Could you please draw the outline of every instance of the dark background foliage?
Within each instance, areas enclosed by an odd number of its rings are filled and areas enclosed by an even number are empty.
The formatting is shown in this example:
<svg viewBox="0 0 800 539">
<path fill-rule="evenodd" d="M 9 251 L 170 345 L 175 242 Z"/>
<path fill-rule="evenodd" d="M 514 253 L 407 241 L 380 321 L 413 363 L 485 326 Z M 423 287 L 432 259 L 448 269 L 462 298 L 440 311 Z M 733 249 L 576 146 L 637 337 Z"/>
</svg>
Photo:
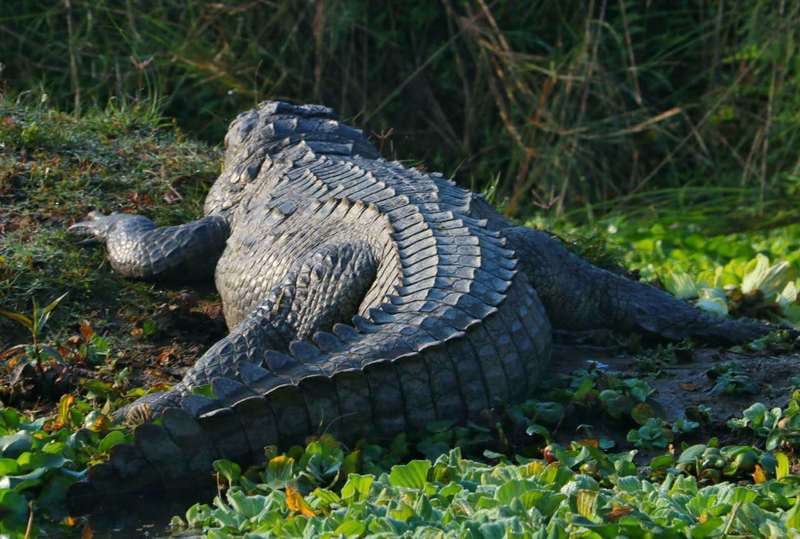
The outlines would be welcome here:
<svg viewBox="0 0 800 539">
<path fill-rule="evenodd" d="M 320 102 L 336 107 L 345 120 L 366 128 L 386 154 L 454 174 L 462 184 L 489 192 L 510 216 L 527 216 L 536 211 L 585 219 L 606 211 L 647 211 L 703 218 L 726 216 L 721 222 L 765 226 L 797 219 L 792 199 L 800 190 L 800 58 L 795 54 L 800 30 L 800 3 L 781 0 L 566 0 L 557 2 L 542 0 L 337 0 L 216 2 L 192 0 L 8 0 L 0 3 L 0 47 L 4 90 L 25 99 L 39 99 L 79 115 L 110 101 L 154 100 L 189 133 L 217 144 L 235 113 L 269 97 Z"/>
</svg>

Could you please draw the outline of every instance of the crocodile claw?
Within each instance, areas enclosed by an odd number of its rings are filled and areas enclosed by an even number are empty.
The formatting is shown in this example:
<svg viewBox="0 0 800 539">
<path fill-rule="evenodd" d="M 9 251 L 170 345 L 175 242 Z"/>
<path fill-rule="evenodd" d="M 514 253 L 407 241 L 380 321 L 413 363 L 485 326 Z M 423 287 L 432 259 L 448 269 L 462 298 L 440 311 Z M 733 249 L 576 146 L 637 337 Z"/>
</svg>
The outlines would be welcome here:
<svg viewBox="0 0 800 539">
<path fill-rule="evenodd" d="M 132 403 L 121 408 L 114 413 L 114 418 L 119 421 L 123 421 L 129 425 L 134 426 L 154 420 L 161 416 L 166 408 L 173 407 L 180 407 L 182 399 L 182 394 L 177 391 L 174 390 L 165 392 L 156 392 L 145 395 L 141 397 Z"/>
<path fill-rule="evenodd" d="M 86 220 L 78 222 L 72 225 L 67 229 L 71 234 L 80 235 L 85 235 L 90 236 L 87 240 L 83 240 L 81 243 L 91 243 L 97 240 L 102 240 L 106 239 L 111 228 L 117 220 L 116 214 L 106 215 L 97 211 L 92 211 L 87 215 Z"/>
</svg>

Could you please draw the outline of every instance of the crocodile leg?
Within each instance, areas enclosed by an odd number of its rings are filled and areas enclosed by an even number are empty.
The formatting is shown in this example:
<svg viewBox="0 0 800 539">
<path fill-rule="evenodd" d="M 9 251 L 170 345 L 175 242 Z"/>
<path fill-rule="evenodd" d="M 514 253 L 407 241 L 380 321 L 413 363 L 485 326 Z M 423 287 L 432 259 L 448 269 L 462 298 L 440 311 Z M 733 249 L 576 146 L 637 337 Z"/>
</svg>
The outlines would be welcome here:
<svg viewBox="0 0 800 539">
<path fill-rule="evenodd" d="M 165 393 L 147 395 L 119 411 L 118 415 L 136 423 L 158 416 L 163 409 L 180 404 L 193 388 L 210 384 L 217 395 L 236 390 L 247 392 L 247 387 L 237 388 L 231 385 L 231 380 L 238 380 L 246 385 L 248 381 L 271 372 L 279 371 L 296 359 L 285 354 L 290 351 L 295 357 L 302 357 L 303 339 L 307 339 L 322 330 L 328 330 L 336 323 L 348 322 L 356 313 L 362 299 L 374 279 L 377 265 L 371 249 L 362 242 L 354 241 L 349 243 L 323 244 L 295 263 L 282 280 L 252 312 L 231 330 L 230 334 L 211 347 L 185 375 L 181 382 Z M 274 385 L 281 383 L 282 378 L 276 375 Z"/>
<path fill-rule="evenodd" d="M 110 262 L 115 270 L 125 276 L 149 279 L 160 278 L 187 280 L 205 279 L 213 275 L 215 266 L 224 248 L 229 232 L 227 222 L 220 216 L 209 216 L 180 226 L 158 227 L 150 220 L 142 216 L 117 213 L 106 215 L 93 211 L 85 221 L 72 225 L 68 231 L 77 234 L 86 234 L 106 243 Z"/>
<path fill-rule="evenodd" d="M 643 331 L 676 340 L 692 336 L 727 343 L 747 342 L 771 331 L 772 327 L 755 321 L 742 319 L 736 320 L 719 317 L 696 308 L 655 287 L 634 281 L 594 266 L 567 250 L 558 240 L 543 232 L 524 227 L 510 227 L 502 231 L 519 256 L 522 266 L 545 306 L 553 327 L 574 330 L 605 328 L 624 331 Z"/>
</svg>

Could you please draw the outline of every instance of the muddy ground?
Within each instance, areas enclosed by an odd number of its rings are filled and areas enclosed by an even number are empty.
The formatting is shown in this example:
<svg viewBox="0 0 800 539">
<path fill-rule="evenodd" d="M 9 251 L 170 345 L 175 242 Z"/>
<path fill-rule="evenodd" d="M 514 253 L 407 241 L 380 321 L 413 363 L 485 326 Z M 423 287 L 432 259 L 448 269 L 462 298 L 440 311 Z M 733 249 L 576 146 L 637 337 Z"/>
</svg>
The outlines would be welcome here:
<svg viewBox="0 0 800 539">
<path fill-rule="evenodd" d="M 752 442 L 730 431 L 724 424 L 732 417 L 740 417 L 743 411 L 755 402 L 761 402 L 770 407 L 785 407 L 793 389 L 800 386 L 800 353 L 795 352 L 778 354 L 750 351 L 739 348 L 683 347 L 669 354 L 658 354 L 656 348 L 645 349 L 636 355 L 611 347 L 578 345 L 561 343 L 555 346 L 551 362 L 551 372 L 554 378 L 568 375 L 576 369 L 599 369 L 603 371 L 617 371 L 627 377 L 639 377 L 645 379 L 656 390 L 651 398 L 659 414 L 667 421 L 672 422 L 687 415 L 687 409 L 692 410 L 704 405 L 709 408 L 710 421 L 687 438 L 691 441 L 704 442 L 715 435 L 724 443 Z M 593 424 L 594 437 L 608 437 L 619 445 L 626 445 L 625 437 L 627 430 L 597 414 L 569 418 L 559 431 L 558 440 L 568 441 L 576 437 L 570 428 L 585 423 Z"/>
</svg>

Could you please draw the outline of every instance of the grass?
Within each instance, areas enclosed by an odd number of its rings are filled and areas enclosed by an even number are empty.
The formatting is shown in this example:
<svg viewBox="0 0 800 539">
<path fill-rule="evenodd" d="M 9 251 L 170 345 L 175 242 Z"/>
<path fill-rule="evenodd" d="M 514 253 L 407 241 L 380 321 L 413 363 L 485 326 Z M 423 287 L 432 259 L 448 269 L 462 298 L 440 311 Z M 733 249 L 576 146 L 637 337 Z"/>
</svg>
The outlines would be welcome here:
<svg viewBox="0 0 800 539">
<path fill-rule="evenodd" d="M 652 208 L 675 223 L 690 214 L 705 214 L 705 220 L 736 231 L 743 223 L 775 226 L 798 218 L 796 203 L 800 170 L 796 152 L 800 123 L 797 113 L 800 76 L 795 58 L 800 29 L 800 7 L 793 2 L 684 0 L 667 4 L 626 0 L 500 2 L 451 0 L 373 3 L 362 0 L 326 0 L 298 5 L 286 2 L 230 4 L 200 0 L 154 0 L 144 9 L 107 0 L 72 0 L 50 4 L 27 0 L 0 5 L 0 34 L 6 53 L 2 77 L 9 92 L 29 91 L 53 105 L 80 114 L 112 98 L 123 104 L 143 98 L 158 99 L 182 127 L 212 143 L 221 140 L 230 117 L 261 99 L 278 97 L 329 104 L 373 135 L 387 155 L 418 159 L 449 174 L 456 171 L 463 184 L 479 191 L 494 181 L 507 214 L 522 218 L 537 210 L 558 216 L 579 214 L 585 221 L 620 206 L 630 213 Z M 744 213 L 740 219 L 730 214 L 733 207 Z"/>
<path fill-rule="evenodd" d="M 7 99 L 0 102 L 0 201 L 0 226 L 3 236 L 0 252 L 0 294 L 4 310 L 29 312 L 33 298 L 44 304 L 64 293 L 68 294 L 55 316 L 75 329 L 81 316 L 90 317 L 124 332 L 132 330 L 129 320 L 153 315 L 139 307 L 169 300 L 168 294 L 143 283 L 131 284 L 117 278 L 108 271 L 101 250 L 81 247 L 65 232 L 68 225 L 83 218 L 89 210 L 138 212 L 149 215 L 162 225 L 183 222 L 199 215 L 205 191 L 219 169 L 218 153 L 202 144 L 187 141 L 180 132 L 159 123 L 148 108 L 113 107 L 88 113 L 82 120 L 42 107 L 21 106 Z M 0 320 L 0 347 L 10 346 L 9 337 L 20 338 L 9 320 Z M 118 301 L 118 312 L 107 312 L 108 298 Z"/>
<path fill-rule="evenodd" d="M 609 369 L 600 357 L 555 379 L 538 399 L 488 413 L 482 421 L 471 425 L 431 424 L 424 432 L 387 443 L 368 439 L 348 448 L 325 436 L 311 439 L 306 447 L 265 448 L 265 464 L 247 471 L 223 460 L 215 464 L 220 493 L 211 503 L 198 503 L 172 521 L 173 530 L 222 537 L 255 533 L 284 535 L 447 534 L 521 535 L 638 536 L 792 536 L 798 528 L 797 450 L 800 445 L 800 380 L 792 379 L 795 345 L 777 335 L 738 349 L 702 351 L 690 342 L 648 350 L 627 339 L 627 363 Z M 223 332 L 218 302 L 211 293 L 123 280 L 112 273 L 99 248 L 77 245 L 63 230 L 90 209 L 133 211 L 152 216 L 161 224 L 172 224 L 199 216 L 203 192 L 219 168 L 219 150 L 191 141 L 147 107 L 117 107 L 85 112 L 81 120 L 40 105 L 0 102 L 0 160 L 2 309 L 30 317 L 34 297 L 41 306 L 66 293 L 43 329 L 32 336 L 25 325 L 0 317 L 3 356 L 0 383 L 0 494 L 1 532 L 13 536 L 93 533 L 94 521 L 69 516 L 63 500 L 68 484 L 83 475 L 87 466 L 106 459 L 112 447 L 129 439 L 131 432 L 109 419 L 112 410 L 149 390 L 170 383 Z M 784 293 L 797 284 L 797 226 L 706 238 L 696 223 L 670 227 L 612 215 L 581 227 L 543 216 L 528 223 L 552 228 L 593 259 L 633 268 L 645 279 L 693 290 L 688 300 L 714 299 L 731 312 L 792 320 L 799 303 Z M 679 408 L 662 405 L 677 394 L 685 405 Z M 675 374 L 691 372 L 691 382 Z"/>
</svg>

